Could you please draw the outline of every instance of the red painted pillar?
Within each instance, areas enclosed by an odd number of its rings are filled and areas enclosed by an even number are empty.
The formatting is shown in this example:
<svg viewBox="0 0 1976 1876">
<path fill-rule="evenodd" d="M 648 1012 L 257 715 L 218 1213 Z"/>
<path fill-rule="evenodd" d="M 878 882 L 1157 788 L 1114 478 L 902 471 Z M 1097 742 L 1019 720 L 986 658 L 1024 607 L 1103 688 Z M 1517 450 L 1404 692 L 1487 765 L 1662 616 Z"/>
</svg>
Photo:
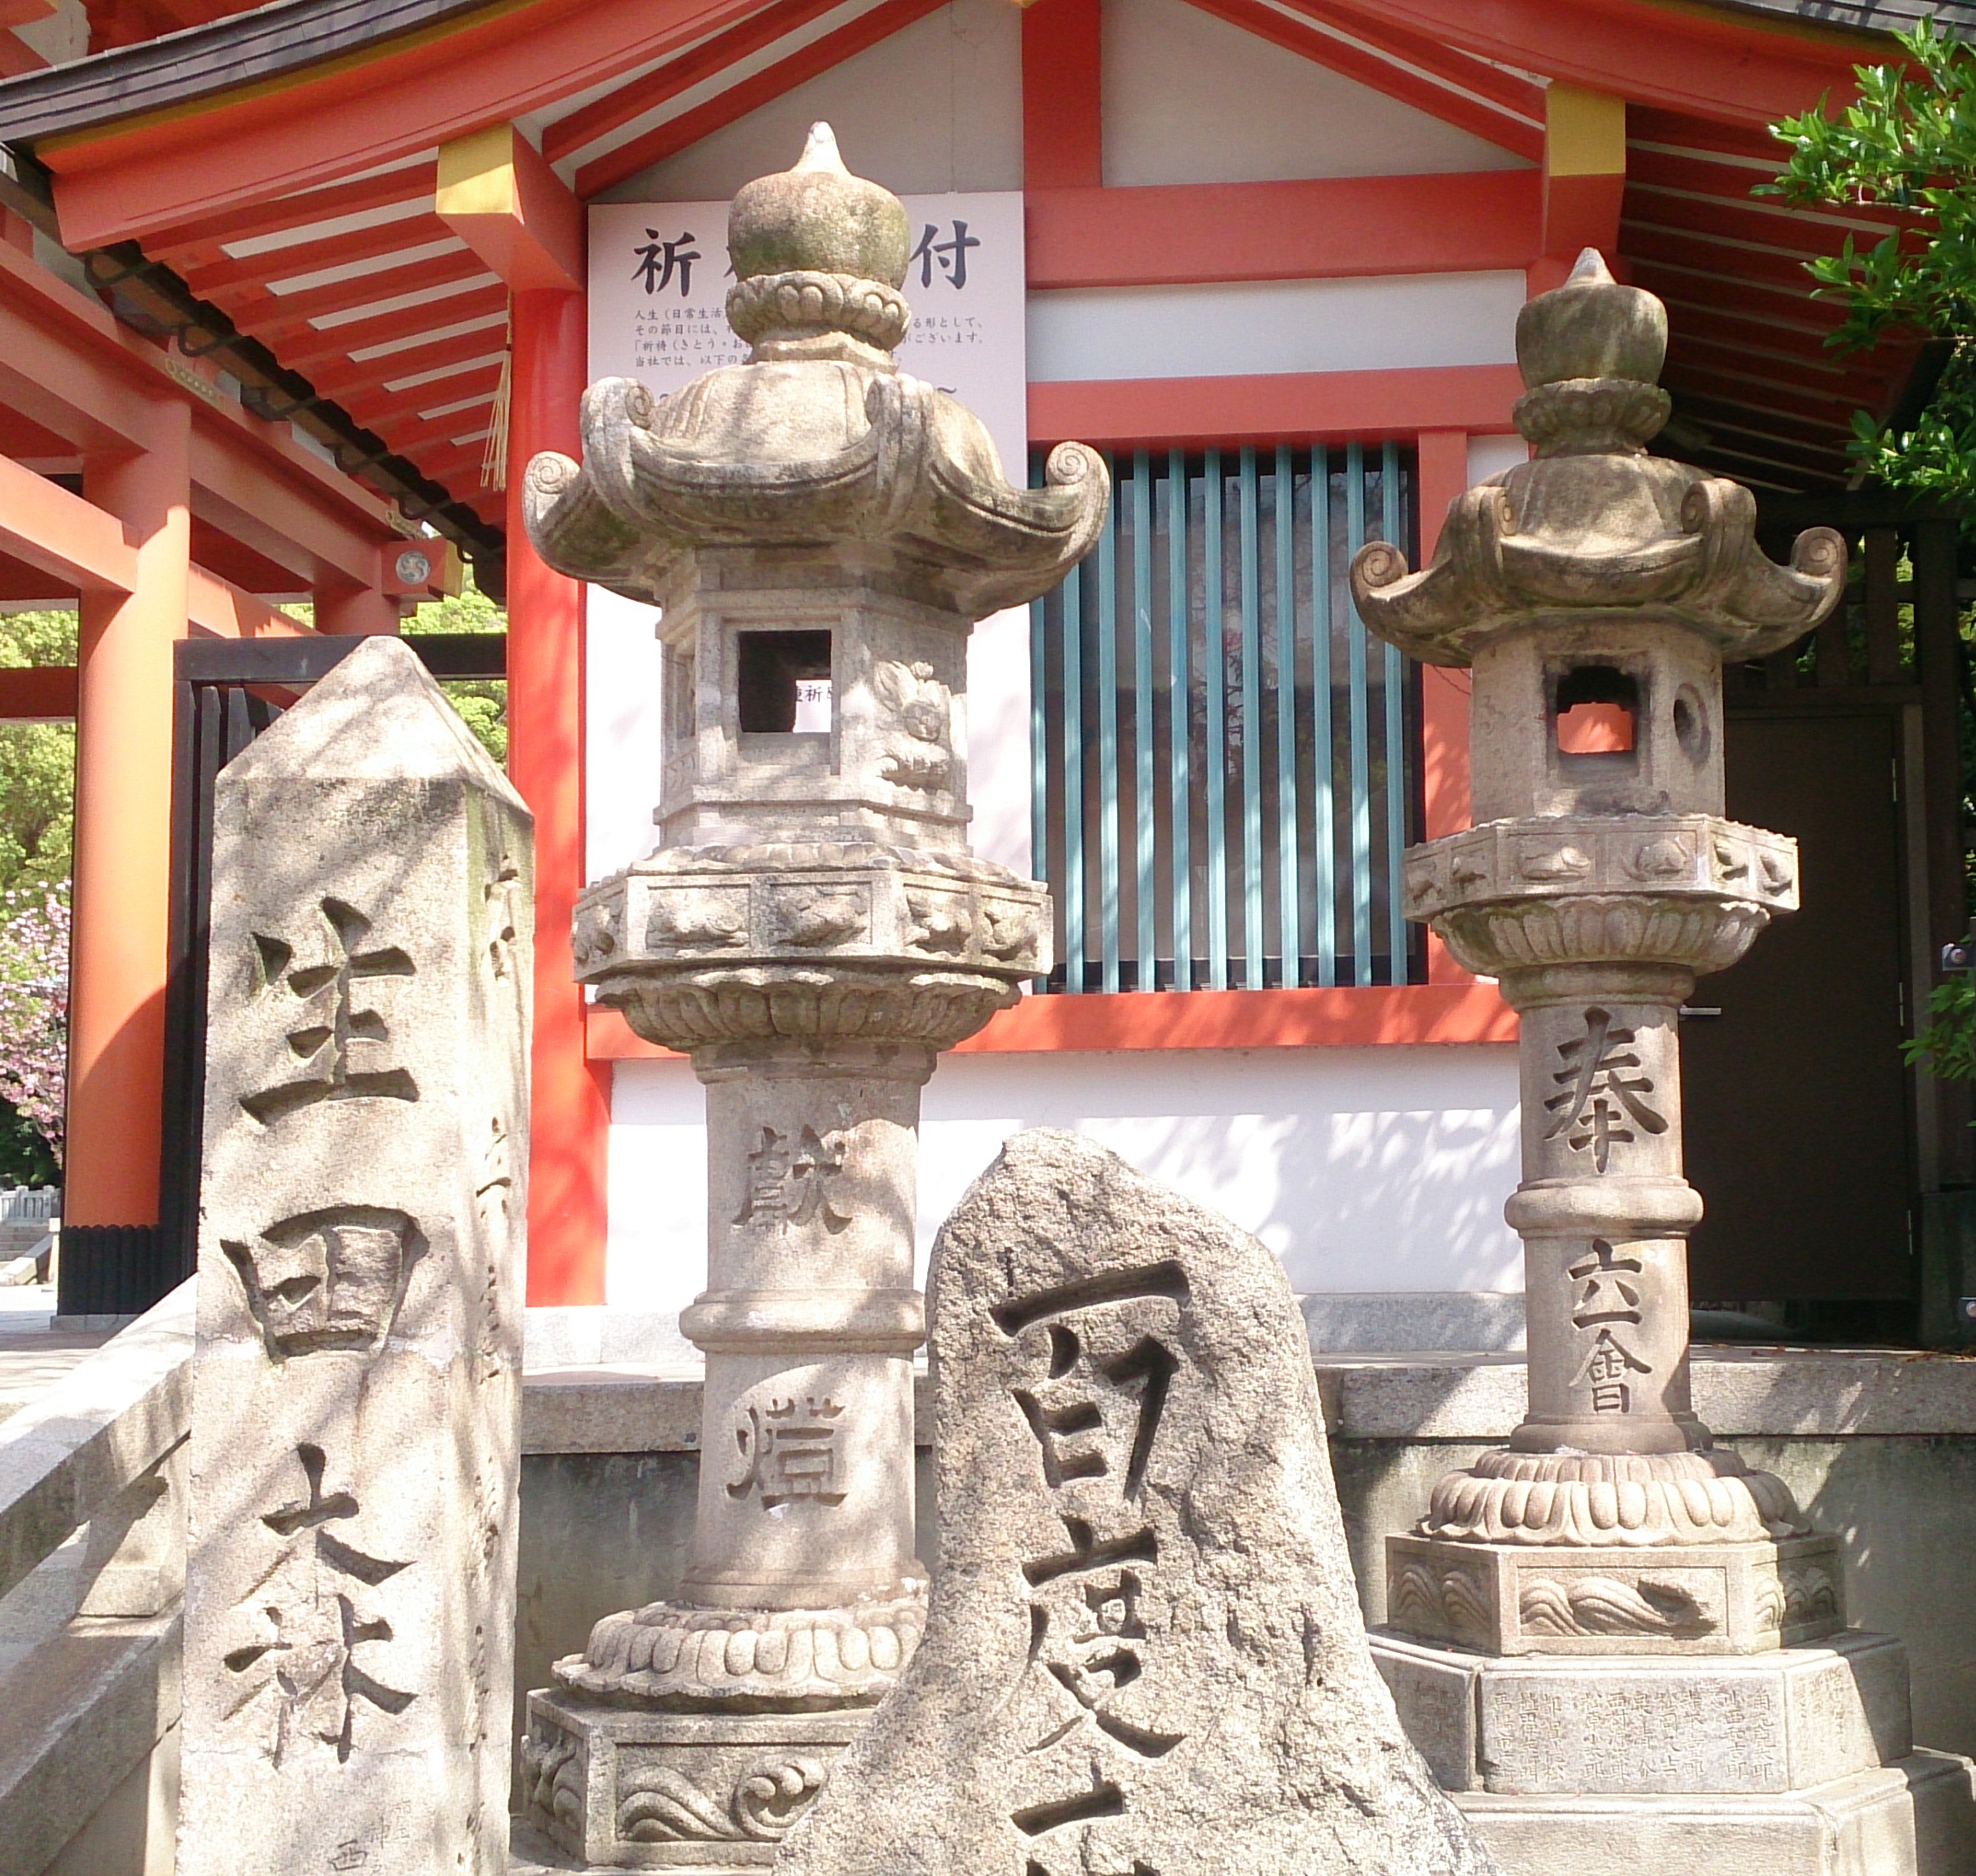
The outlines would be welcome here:
<svg viewBox="0 0 1976 1876">
<path fill-rule="evenodd" d="M 507 508 L 507 578 L 509 775 L 536 816 L 536 919 L 527 1301 L 532 1305 L 601 1303 L 604 1299 L 605 1181 L 609 1105 L 608 1065 L 586 1061 L 582 993 L 574 982 L 570 927 L 575 901 L 583 883 L 582 588 L 546 566 L 530 547 L 519 510 L 525 466 L 543 449 L 578 455 L 578 410 L 587 370 L 586 297 L 579 293 L 534 289 L 512 295 L 513 359 Z"/>
<path fill-rule="evenodd" d="M 397 598 L 374 588 L 326 584 L 314 590 L 314 622 L 318 632 L 334 635 L 387 635 L 398 633 L 401 620 Z"/>
<path fill-rule="evenodd" d="M 152 445 L 139 454 L 88 460 L 83 472 L 86 498 L 123 522 L 138 554 L 137 588 L 128 596 L 84 595 L 80 606 L 71 994 L 64 1219 L 67 1226 L 153 1225 L 158 1215 L 165 991 L 169 928 L 174 642 L 186 635 L 190 546 L 189 404 L 177 401 L 158 407 Z"/>
<path fill-rule="evenodd" d="M 1472 825 L 1469 744 L 1470 674 L 1466 669 L 1428 665 L 1422 672 L 1422 729 L 1424 836 L 1431 841 Z M 1419 554 L 1423 565 L 1431 559 L 1450 503 L 1469 487 L 1466 432 L 1446 430 L 1421 432 L 1418 439 Z M 1453 962 L 1440 936 L 1430 930 L 1428 938 L 1428 977 L 1429 983 L 1466 983 L 1474 979 Z"/>
</svg>

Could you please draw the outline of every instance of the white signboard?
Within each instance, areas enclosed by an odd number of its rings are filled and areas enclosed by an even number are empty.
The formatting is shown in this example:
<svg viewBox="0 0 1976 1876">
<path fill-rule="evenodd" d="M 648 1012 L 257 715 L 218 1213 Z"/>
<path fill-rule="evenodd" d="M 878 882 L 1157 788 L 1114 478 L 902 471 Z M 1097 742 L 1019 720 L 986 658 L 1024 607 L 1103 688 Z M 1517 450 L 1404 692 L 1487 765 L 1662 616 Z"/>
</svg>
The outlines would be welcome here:
<svg viewBox="0 0 1976 1876">
<path fill-rule="evenodd" d="M 1011 481 L 1027 478 L 1024 223 L 1019 192 L 904 197 L 914 245 L 903 290 L 915 317 L 896 354 L 901 369 L 959 397 L 986 422 Z M 744 360 L 747 348 L 726 326 L 724 302 L 733 279 L 725 258 L 726 203 L 593 205 L 589 211 L 589 376 L 634 375 L 659 393 L 671 393 L 707 369 Z"/>
<path fill-rule="evenodd" d="M 896 355 L 901 369 L 958 397 L 986 423 L 1009 480 L 1021 486 L 1028 478 L 1023 209 L 1019 192 L 904 197 L 914 243 L 904 291 L 915 318 Z M 727 203 L 595 204 L 589 209 L 588 379 L 631 375 L 665 396 L 717 366 L 742 363 L 748 349 L 725 324 Z M 658 665 L 650 611 L 593 587 L 588 607 L 587 845 L 589 877 L 599 878 L 644 855 L 656 838 L 650 820 L 660 776 Z M 975 850 L 1026 873 L 1030 870 L 1028 613 L 1016 609 L 981 622 L 971 643 L 968 753 Z"/>
</svg>

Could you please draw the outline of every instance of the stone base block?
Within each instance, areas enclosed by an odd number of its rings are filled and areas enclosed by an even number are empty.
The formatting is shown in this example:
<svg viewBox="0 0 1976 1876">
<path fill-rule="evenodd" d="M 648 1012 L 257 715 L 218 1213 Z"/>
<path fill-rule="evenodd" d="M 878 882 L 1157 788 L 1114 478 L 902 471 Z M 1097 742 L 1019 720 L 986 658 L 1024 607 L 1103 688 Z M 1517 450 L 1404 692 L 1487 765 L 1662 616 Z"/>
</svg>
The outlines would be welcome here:
<svg viewBox="0 0 1976 1876">
<path fill-rule="evenodd" d="M 1843 1580 L 1836 1539 L 1824 1535 L 1738 1543 L 1612 1547 L 1521 1545 L 1424 1538 L 1408 1535 L 1387 1538 L 1389 1625 L 1407 1636 L 1506 1656 L 1744 1655 L 1818 1641 L 1844 1626 Z"/>
<path fill-rule="evenodd" d="M 1738 1657 L 1498 1658 L 1417 1643 L 1376 1631 L 1372 1647 L 1409 1734 L 1446 1789 L 1547 1799 L 1582 1795 L 1782 1794 L 1807 1790 L 1903 1760 L 1912 1752 L 1906 1650 L 1898 1639 L 1851 1630 L 1826 1645 Z"/>
<path fill-rule="evenodd" d="M 1976 1869 L 1976 1765 L 1962 1757 L 1922 1750 L 1887 1765 L 1790 1794 L 1531 1797 L 1463 1792 L 1454 1800 L 1509 1876 L 1970 1876 Z"/>
<path fill-rule="evenodd" d="M 820 1793 L 830 1763 L 869 1719 L 870 1707 L 816 1713 L 675 1712 L 613 1706 L 554 1690 L 530 1693 L 519 1799 L 521 1822 L 586 1867 L 668 1871 L 699 1876 L 767 1867 L 788 1829 Z"/>
</svg>

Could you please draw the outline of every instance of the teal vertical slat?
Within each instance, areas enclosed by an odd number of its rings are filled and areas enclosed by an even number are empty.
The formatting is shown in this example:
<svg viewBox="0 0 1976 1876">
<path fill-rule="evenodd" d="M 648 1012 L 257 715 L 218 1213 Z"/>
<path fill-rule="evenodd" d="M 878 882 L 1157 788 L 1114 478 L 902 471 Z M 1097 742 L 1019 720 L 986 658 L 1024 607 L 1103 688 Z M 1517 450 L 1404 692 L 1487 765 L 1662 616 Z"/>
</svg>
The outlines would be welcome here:
<svg viewBox="0 0 1976 1876">
<path fill-rule="evenodd" d="M 1032 877 L 1040 881 L 1048 879 L 1048 730 L 1046 698 L 1045 603 L 1040 597 L 1030 603 L 1031 645 L 1030 656 L 1032 764 Z"/>
<path fill-rule="evenodd" d="M 1242 872 L 1245 988 L 1263 988 L 1263 861 L 1262 851 L 1261 646 L 1259 512 L 1259 481 L 1255 449 L 1245 446 L 1240 460 L 1240 581 L 1241 614 L 1241 750 L 1243 821 Z"/>
<path fill-rule="evenodd" d="M 1220 990 L 1229 988 L 1225 798 L 1225 651 L 1223 639 L 1223 486 L 1220 450 L 1206 452 L 1203 512 L 1204 625 L 1203 666 L 1206 746 L 1204 754 L 1206 827 L 1207 952 L 1208 988 Z"/>
<path fill-rule="evenodd" d="M 1134 742 L 1135 761 L 1134 825 L 1136 847 L 1137 988 L 1148 991 L 1154 987 L 1157 946 L 1155 912 L 1155 848 L 1152 598 L 1152 483 L 1148 453 L 1143 450 L 1135 453 L 1131 483 L 1132 527 L 1132 598 L 1134 673 Z"/>
<path fill-rule="evenodd" d="M 1288 988 L 1298 985 L 1301 950 L 1297 812 L 1296 738 L 1296 598 L 1294 586 L 1294 468 L 1292 453 L 1287 446 L 1278 446 L 1275 454 L 1274 509 L 1276 613 L 1276 746 L 1280 950 L 1282 958 L 1280 982 Z"/>
<path fill-rule="evenodd" d="M 1371 982 L 1371 884 L 1372 881 L 1367 633 L 1354 603 L 1348 621 L 1350 759 L 1350 846 L 1354 983 L 1362 987 Z M 1347 445 L 1347 561 L 1364 544 L 1366 523 L 1363 449 L 1360 443 Z"/>
<path fill-rule="evenodd" d="M 1313 700 L 1312 703 L 1314 942 L 1319 986 L 1334 987 L 1337 980 L 1337 849 L 1332 707 L 1333 567 L 1332 562 L 1331 466 L 1328 449 L 1321 444 L 1313 447 L 1311 477 L 1311 563 L 1313 631 Z"/>
<path fill-rule="evenodd" d="M 1193 988 L 1193 929 L 1191 888 L 1190 664 L 1188 655 L 1189 591 L 1188 478 L 1183 453 L 1177 449 L 1170 451 L 1166 483 L 1168 492 L 1169 768 L 1171 871 L 1171 910 L 1176 990 Z"/>
<path fill-rule="evenodd" d="M 1400 650 L 1389 642 L 1383 649 L 1386 842 L 1389 935 L 1392 983 L 1400 986 L 1407 981 L 1407 931 L 1403 910 L 1403 855 L 1406 841 L 1406 801 L 1407 785 L 1404 712 L 1404 666 Z M 1398 444 L 1389 442 L 1383 446 L 1382 463 L 1383 529 L 1385 540 L 1403 546 Z"/>
<path fill-rule="evenodd" d="M 1062 786 L 1064 990 L 1075 994 L 1084 989 L 1085 900 L 1083 753 L 1081 714 L 1082 670 L 1082 563 L 1070 568 L 1062 586 L 1063 627 Z"/>
<path fill-rule="evenodd" d="M 1120 991 L 1119 821 L 1116 535 L 1118 518 L 1117 492 L 1114 480 L 1113 500 L 1097 546 L 1098 596 L 1094 628 L 1098 695 L 1099 898 L 1099 940 L 1102 991 L 1110 995 Z"/>
</svg>

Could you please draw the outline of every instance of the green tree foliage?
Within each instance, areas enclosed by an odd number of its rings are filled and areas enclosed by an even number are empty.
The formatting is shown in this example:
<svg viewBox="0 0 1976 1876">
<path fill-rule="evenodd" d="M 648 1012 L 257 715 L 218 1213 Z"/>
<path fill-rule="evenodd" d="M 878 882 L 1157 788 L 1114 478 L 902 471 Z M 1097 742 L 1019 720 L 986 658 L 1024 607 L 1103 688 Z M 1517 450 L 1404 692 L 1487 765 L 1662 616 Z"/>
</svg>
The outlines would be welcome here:
<svg viewBox="0 0 1976 1876">
<path fill-rule="evenodd" d="M 460 596 L 423 603 L 402 625 L 404 635 L 505 632 L 506 615 L 473 585 L 469 570 Z M 442 687 L 455 708 L 496 762 L 506 764 L 507 744 L 506 679 L 444 680 Z"/>
<path fill-rule="evenodd" d="M 1848 233 L 1839 253 L 1809 263 L 1818 294 L 1841 306 L 1845 318 L 1830 341 L 1839 349 L 1860 349 L 1893 335 L 1919 333 L 1950 342 L 1955 348 L 1927 407 L 1910 428 L 1896 432 L 1863 411 L 1855 415 L 1853 452 L 1856 466 L 1874 480 L 1948 501 L 1976 498 L 1976 52 L 1925 20 L 1899 38 L 1906 56 L 1901 62 L 1856 67 L 1859 98 L 1835 113 L 1826 105 L 1779 122 L 1773 131 L 1790 148 L 1787 168 L 1755 192 L 1808 205 L 1841 205 L 1892 210 L 1901 217 L 1904 228 L 1864 247 Z"/>
</svg>

